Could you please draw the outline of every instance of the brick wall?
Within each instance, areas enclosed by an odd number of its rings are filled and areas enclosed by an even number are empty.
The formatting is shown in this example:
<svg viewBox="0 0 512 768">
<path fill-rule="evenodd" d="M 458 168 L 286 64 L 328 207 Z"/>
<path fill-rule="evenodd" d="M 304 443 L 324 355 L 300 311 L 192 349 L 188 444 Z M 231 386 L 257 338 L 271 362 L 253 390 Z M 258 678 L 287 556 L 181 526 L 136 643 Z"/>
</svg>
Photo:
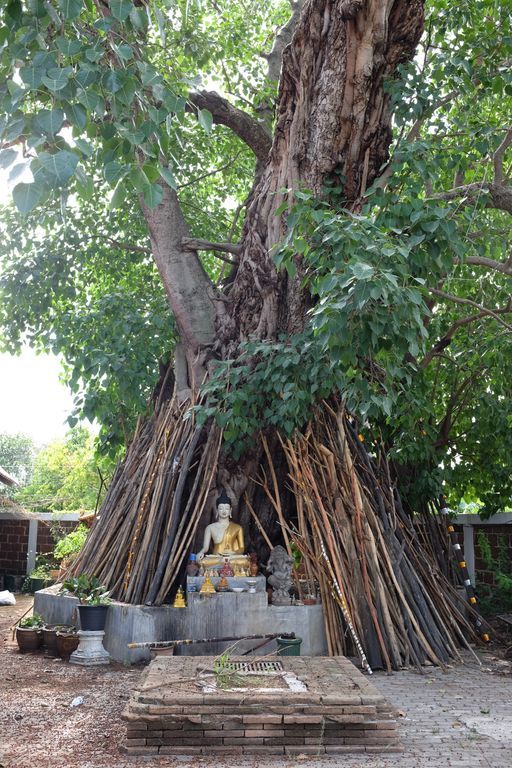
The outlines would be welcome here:
<svg viewBox="0 0 512 768">
<path fill-rule="evenodd" d="M 26 566 L 28 542 L 29 520 L 14 520 L 0 520 L 0 574 L 24 575 L 26 572 Z"/>
<path fill-rule="evenodd" d="M 29 528 L 29 520 L 0 519 L 0 575 L 26 575 Z M 37 554 L 46 554 L 53 551 L 55 544 L 52 537 L 49 524 L 45 521 L 39 521 L 38 528 L 37 546 L 36 548 Z M 77 527 L 78 521 L 59 521 L 59 526 L 64 532 L 69 533 Z"/>
</svg>

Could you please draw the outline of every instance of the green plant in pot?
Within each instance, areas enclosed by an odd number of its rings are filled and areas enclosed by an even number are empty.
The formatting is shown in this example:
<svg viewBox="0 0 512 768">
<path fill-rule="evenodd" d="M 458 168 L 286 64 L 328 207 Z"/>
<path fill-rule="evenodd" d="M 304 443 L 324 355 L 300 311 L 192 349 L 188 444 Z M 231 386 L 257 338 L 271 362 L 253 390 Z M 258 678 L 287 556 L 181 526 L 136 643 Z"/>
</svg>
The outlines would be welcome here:
<svg viewBox="0 0 512 768">
<path fill-rule="evenodd" d="M 30 573 L 29 580 L 29 591 L 33 593 L 39 590 L 50 586 L 53 582 L 50 571 L 50 567 L 46 564 L 40 564 Z"/>
<path fill-rule="evenodd" d="M 96 577 L 83 574 L 76 577 L 64 580 L 60 593 L 75 595 L 79 600 L 78 610 L 80 618 L 80 623 L 82 631 L 103 631 L 105 625 L 107 612 L 110 602 L 106 588 Z"/>
<path fill-rule="evenodd" d="M 42 629 L 44 622 L 41 616 L 34 614 L 32 616 L 22 619 L 16 628 L 16 638 L 20 652 L 22 653 L 38 651 L 42 644 L 43 640 Z"/>
</svg>

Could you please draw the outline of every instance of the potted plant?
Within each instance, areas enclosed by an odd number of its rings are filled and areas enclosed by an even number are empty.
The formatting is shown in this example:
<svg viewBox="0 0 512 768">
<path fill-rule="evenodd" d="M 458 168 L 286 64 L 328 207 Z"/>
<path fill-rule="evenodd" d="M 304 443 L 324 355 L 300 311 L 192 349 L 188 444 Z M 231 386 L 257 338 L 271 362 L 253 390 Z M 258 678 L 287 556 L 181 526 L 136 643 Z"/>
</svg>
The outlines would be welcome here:
<svg viewBox="0 0 512 768">
<path fill-rule="evenodd" d="M 29 591 L 33 593 L 52 584 L 53 580 L 51 576 L 49 565 L 40 564 L 29 574 Z"/>
<path fill-rule="evenodd" d="M 108 595 L 109 593 L 96 577 L 91 577 L 86 574 L 81 574 L 80 576 L 71 578 L 64 581 L 60 592 L 71 594 L 78 598 L 80 603 L 78 607 L 81 627 L 82 631 L 103 631 L 106 620 L 106 615 L 110 602 Z"/>
<path fill-rule="evenodd" d="M 38 651 L 43 642 L 42 629 L 44 623 L 42 617 L 37 614 L 33 614 L 32 616 L 22 619 L 19 623 L 16 629 L 16 638 L 20 652 L 22 653 Z"/>
</svg>

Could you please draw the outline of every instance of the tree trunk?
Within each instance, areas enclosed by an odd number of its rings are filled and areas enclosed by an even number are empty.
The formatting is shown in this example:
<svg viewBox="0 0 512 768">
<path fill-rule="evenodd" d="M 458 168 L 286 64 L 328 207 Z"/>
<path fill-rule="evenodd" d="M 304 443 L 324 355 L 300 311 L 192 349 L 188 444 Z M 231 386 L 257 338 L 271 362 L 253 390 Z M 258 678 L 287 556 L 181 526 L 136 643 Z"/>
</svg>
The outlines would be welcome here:
<svg viewBox="0 0 512 768">
<path fill-rule="evenodd" d="M 289 46 L 284 50 L 274 137 L 267 163 L 251 195 L 239 250 L 240 258 L 235 278 L 223 296 L 213 287 L 201 267 L 197 254 L 183 248 L 183 238 L 189 237 L 176 194 L 165 188 L 163 202 L 154 210 L 144 209 L 155 258 L 177 323 L 186 360 L 186 374 L 177 370 L 178 391 L 170 402 L 159 403 L 150 422 L 139 431 L 113 481 L 103 508 L 75 570 L 92 570 L 110 586 L 118 599 L 161 604 L 182 571 L 184 557 L 196 539 L 203 513 L 222 487 L 227 488 L 236 509 L 250 478 L 258 472 L 258 449 L 237 463 L 225 456 L 219 462 L 220 434 L 214 425 L 196 430 L 191 419 L 184 421 L 183 397 L 195 398 L 209 358 L 234 359 L 240 343 L 250 336 L 265 340 L 275 338 L 278 333 L 292 334 L 303 330 L 309 298 L 301 288 L 301 266 L 293 279 L 275 269 L 272 254 L 285 235 L 285 218 L 275 214 L 285 199 L 291 206 L 294 190 L 304 187 L 321 197 L 326 180 L 343 179 L 344 207 L 357 211 L 367 189 L 386 165 L 391 137 L 391 115 L 383 78 L 393 75 L 398 64 L 412 57 L 423 27 L 423 4 L 421 0 L 310 0 L 305 3 Z M 249 494 L 273 544 L 281 533 L 272 502 L 253 485 Z M 375 613 L 360 620 L 361 626 L 373 625 L 377 632 L 367 642 L 380 645 L 387 657 Z M 284 497 L 288 468 L 282 452 L 277 451 L 281 468 L 277 482 Z M 370 607 L 373 593 L 369 577 L 365 573 Z M 393 490 L 387 487 L 388 502 L 393 507 Z M 241 519 L 250 519 L 245 507 Z M 411 624 L 407 613 L 403 626 Z M 296 509 L 283 509 L 285 516 Z"/>
<path fill-rule="evenodd" d="M 235 358 L 239 343 L 250 336 L 271 340 L 279 333 L 292 334 L 303 330 L 309 297 L 300 287 L 301 273 L 299 262 L 297 276 L 290 280 L 285 271 L 276 272 L 272 256 L 274 247 L 281 242 L 285 233 L 285 218 L 274 214 L 285 198 L 291 206 L 294 191 L 304 186 L 321 196 L 324 183 L 333 177 L 344 178 L 345 205 L 356 210 L 368 185 L 372 183 L 385 163 L 391 138 L 389 99 L 383 88 L 384 77 L 392 75 L 398 63 L 412 57 L 423 27 L 423 0 L 308 0 L 303 7 L 290 44 L 284 49 L 276 114 L 274 137 L 267 163 L 251 195 L 242 236 L 238 269 L 234 281 L 222 296 L 204 272 L 196 252 L 183 248 L 183 240 L 190 236 L 175 192 L 165 186 L 162 203 L 154 210 L 142 205 L 155 258 L 181 338 L 175 360 L 176 404 L 196 397 L 210 357 Z M 235 463 L 225 456 L 219 465 L 214 486 L 227 488 L 236 508 L 250 476 L 256 471 L 259 455 L 257 451 Z M 115 497 L 120 504 L 119 488 L 132 489 L 129 503 L 137 504 L 144 497 L 142 485 L 135 491 L 134 478 L 121 469 L 117 474 L 105 504 Z M 146 440 L 149 427 L 134 438 L 125 467 L 133 466 L 138 452 L 137 440 Z M 155 436 L 160 434 L 157 411 L 153 428 Z M 147 482 L 152 474 L 140 476 L 138 483 Z M 245 122 L 240 136 L 245 137 L 249 129 Z M 137 516 L 133 511 L 130 516 L 133 524 Z M 218 119 L 226 124 L 225 114 Z M 153 451 L 158 456 L 158 444 Z"/>
</svg>

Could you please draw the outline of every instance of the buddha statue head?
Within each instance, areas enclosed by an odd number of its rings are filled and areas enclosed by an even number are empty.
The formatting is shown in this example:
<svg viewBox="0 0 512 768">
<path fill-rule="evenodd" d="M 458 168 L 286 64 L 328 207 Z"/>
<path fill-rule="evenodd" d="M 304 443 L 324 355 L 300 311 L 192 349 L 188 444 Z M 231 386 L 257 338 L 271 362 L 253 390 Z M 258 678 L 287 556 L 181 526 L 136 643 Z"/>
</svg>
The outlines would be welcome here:
<svg viewBox="0 0 512 768">
<path fill-rule="evenodd" d="M 228 496 L 224 488 L 216 501 L 216 512 L 215 514 L 216 520 L 230 518 L 232 517 L 232 508 L 231 501 Z"/>
</svg>

